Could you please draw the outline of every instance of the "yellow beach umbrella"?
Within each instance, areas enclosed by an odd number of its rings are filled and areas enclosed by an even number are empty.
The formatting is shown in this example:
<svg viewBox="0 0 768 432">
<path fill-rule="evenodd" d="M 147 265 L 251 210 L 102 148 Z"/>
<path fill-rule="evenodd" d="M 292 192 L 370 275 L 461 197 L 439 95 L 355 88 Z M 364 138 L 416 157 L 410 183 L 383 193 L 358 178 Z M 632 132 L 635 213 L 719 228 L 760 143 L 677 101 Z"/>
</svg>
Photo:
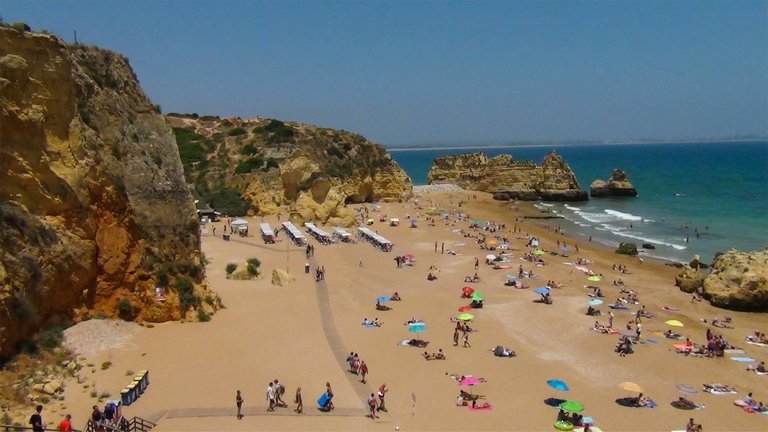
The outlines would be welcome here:
<svg viewBox="0 0 768 432">
<path fill-rule="evenodd" d="M 684 327 L 684 324 L 678 320 L 669 320 L 665 322 L 668 325 L 676 327 Z"/>
<path fill-rule="evenodd" d="M 636 383 L 632 382 L 623 382 L 619 384 L 619 387 L 623 389 L 631 392 L 642 393 L 643 389 Z"/>
</svg>

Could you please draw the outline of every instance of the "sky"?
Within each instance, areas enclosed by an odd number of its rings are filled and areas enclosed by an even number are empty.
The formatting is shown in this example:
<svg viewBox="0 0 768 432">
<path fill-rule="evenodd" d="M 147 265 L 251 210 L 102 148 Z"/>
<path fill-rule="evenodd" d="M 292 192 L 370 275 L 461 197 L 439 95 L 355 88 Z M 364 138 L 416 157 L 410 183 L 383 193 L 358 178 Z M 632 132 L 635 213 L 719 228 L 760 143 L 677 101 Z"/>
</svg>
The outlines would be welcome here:
<svg viewBox="0 0 768 432">
<path fill-rule="evenodd" d="M 226 116 L 278 118 L 357 132 L 382 145 L 492 145 L 525 142 L 768 135 L 768 0 L 758 1 L 365 1 L 343 2 L 313 1 L 35 1 L 1 0 L 0 14 L 5 22 L 25 22 L 36 30 L 46 29 L 72 43 L 75 30 L 79 41 L 118 51 L 129 59 L 146 93 L 163 111 Z"/>
</svg>

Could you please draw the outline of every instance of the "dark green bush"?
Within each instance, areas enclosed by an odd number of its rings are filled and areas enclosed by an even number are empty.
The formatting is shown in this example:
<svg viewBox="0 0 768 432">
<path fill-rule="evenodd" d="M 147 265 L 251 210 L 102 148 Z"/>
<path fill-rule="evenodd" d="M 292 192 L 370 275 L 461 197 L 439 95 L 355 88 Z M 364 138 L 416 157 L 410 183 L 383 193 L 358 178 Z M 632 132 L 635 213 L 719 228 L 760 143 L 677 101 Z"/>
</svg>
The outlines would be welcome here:
<svg viewBox="0 0 768 432">
<path fill-rule="evenodd" d="M 230 263 L 226 265 L 226 274 L 231 274 L 236 270 L 237 266 L 238 265 L 234 263 Z"/>
<path fill-rule="evenodd" d="M 253 275 L 257 275 L 261 263 L 259 262 L 261 261 L 256 258 L 249 258 L 247 261 L 247 270 L 249 274 Z"/>
<path fill-rule="evenodd" d="M 181 309 L 185 311 L 191 306 L 195 308 L 200 305 L 200 299 L 194 292 L 194 284 L 191 278 L 185 276 L 176 277 L 175 287 L 178 292 L 180 305 Z"/>
<path fill-rule="evenodd" d="M 244 161 L 238 164 L 235 170 L 235 174 L 244 174 L 252 172 L 254 170 L 261 169 L 264 164 L 264 159 L 259 156 L 255 156 Z"/>
<path fill-rule="evenodd" d="M 121 298 L 118 303 L 118 310 L 119 316 L 125 320 L 131 320 L 133 312 L 132 310 L 132 306 L 130 302 L 127 298 Z"/>
<path fill-rule="evenodd" d="M 62 345 L 64 335 L 63 331 L 72 324 L 70 323 L 62 323 L 54 325 L 45 328 L 40 331 L 35 338 L 36 344 L 41 347 L 48 349 L 53 349 Z"/>
<path fill-rule="evenodd" d="M 239 127 L 231 130 L 228 133 L 229 136 L 238 136 L 247 134 L 247 131 L 243 128 Z"/>
<path fill-rule="evenodd" d="M 210 321 L 211 317 L 202 309 L 198 309 L 197 312 L 197 317 L 199 322 L 206 322 Z"/>
<path fill-rule="evenodd" d="M 243 155 L 253 155 L 258 153 L 258 151 L 251 143 L 244 145 L 241 149 L 239 153 Z"/>
</svg>

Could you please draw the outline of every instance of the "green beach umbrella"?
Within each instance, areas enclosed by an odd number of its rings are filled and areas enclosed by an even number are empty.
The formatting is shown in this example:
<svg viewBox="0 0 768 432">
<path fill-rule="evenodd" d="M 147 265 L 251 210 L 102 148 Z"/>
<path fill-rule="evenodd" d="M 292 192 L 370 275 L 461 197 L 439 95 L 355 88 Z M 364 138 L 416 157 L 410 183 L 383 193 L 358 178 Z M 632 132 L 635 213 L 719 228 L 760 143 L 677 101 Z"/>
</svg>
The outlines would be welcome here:
<svg viewBox="0 0 768 432">
<path fill-rule="evenodd" d="M 477 291 L 473 293 L 471 299 L 475 301 L 480 301 L 484 300 L 484 297 L 482 293 Z"/>
<path fill-rule="evenodd" d="M 602 278 L 600 276 L 596 275 L 592 275 L 587 278 L 589 281 L 593 281 L 598 282 L 596 281 L 601 281 Z"/>
<path fill-rule="evenodd" d="M 540 249 L 538 249 L 534 251 L 534 254 L 539 256 L 547 254 L 546 253 L 546 252 Z"/>
<path fill-rule="evenodd" d="M 584 406 L 580 403 L 576 401 L 571 400 L 567 400 L 567 401 L 561 403 L 559 406 L 563 411 L 567 412 L 576 413 L 580 412 L 584 410 Z"/>
</svg>

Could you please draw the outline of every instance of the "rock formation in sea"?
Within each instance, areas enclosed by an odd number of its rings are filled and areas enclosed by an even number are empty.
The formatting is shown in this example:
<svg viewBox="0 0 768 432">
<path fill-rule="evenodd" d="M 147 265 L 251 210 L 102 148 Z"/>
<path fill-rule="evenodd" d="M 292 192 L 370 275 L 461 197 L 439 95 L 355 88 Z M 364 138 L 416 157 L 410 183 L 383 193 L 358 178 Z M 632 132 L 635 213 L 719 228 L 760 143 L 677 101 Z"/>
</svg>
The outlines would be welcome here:
<svg viewBox="0 0 768 432">
<path fill-rule="evenodd" d="M 590 187 L 590 194 L 592 198 L 601 197 L 637 197 L 637 191 L 630 181 L 626 173 L 620 169 L 614 169 L 610 178 L 608 181 L 597 179 L 593 181 Z"/>
<path fill-rule="evenodd" d="M 676 278 L 676 285 L 686 292 L 693 292 L 703 286 L 704 298 L 710 301 L 712 305 L 728 309 L 743 311 L 768 312 L 768 248 L 767 250 L 746 253 L 733 250 L 719 255 L 715 259 L 708 274 L 702 270 L 694 268 L 686 264 Z"/>
<path fill-rule="evenodd" d="M 344 226 L 355 225 L 354 212 L 345 205 L 353 203 L 406 200 L 412 196 L 412 183 L 410 179 L 383 147 L 372 143 L 360 135 L 344 131 L 273 119 L 244 119 L 171 113 L 165 117 L 175 132 L 187 180 L 201 200 L 220 212 L 232 215 L 266 215 L 281 212 L 288 206 L 290 215 L 294 220 Z"/>
<path fill-rule="evenodd" d="M 0 125 L 0 161 L 2 180 L 0 184 L 0 360 L 8 358 L 22 342 L 44 326 L 59 322 L 100 316 L 152 321 L 180 320 L 198 308 L 210 314 L 219 301 L 202 283 L 204 268 L 199 250 L 199 232 L 193 199 L 187 187 L 173 134 L 157 107 L 144 94 L 126 58 L 113 52 L 85 45 L 67 45 L 55 36 L 1 27 L 0 32 Z M 166 288 L 163 301 L 157 301 L 157 287 Z"/>
<path fill-rule="evenodd" d="M 495 199 L 502 200 L 516 199 L 521 200 L 572 201 L 584 201 L 588 199 L 587 193 L 581 188 L 573 172 L 560 155 L 553 151 L 546 155 L 539 167 L 533 161 L 518 161 L 507 153 L 490 158 L 483 152 L 463 154 L 439 157 L 434 160 L 427 177 L 429 184 L 455 183 L 465 189 L 492 193 Z"/>
</svg>

